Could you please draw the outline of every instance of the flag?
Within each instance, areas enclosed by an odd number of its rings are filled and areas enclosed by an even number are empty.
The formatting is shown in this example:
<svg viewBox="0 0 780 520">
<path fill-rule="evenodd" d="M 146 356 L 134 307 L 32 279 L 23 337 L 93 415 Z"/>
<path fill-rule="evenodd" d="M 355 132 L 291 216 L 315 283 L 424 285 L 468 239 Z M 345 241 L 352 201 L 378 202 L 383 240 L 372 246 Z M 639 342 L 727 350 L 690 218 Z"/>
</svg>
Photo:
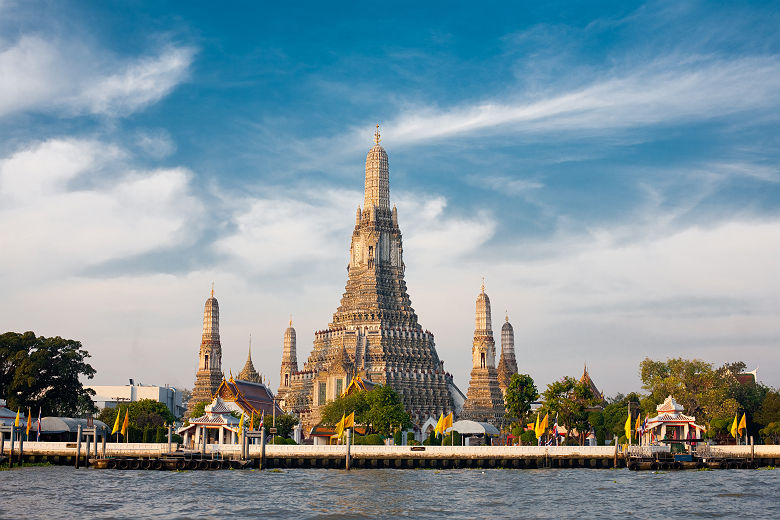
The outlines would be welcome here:
<svg viewBox="0 0 780 520">
<path fill-rule="evenodd" d="M 737 437 L 738 425 L 738 412 L 735 416 L 733 423 L 730 429 L 730 434 L 735 438 Z"/>
<path fill-rule="evenodd" d="M 239 429 L 238 433 L 239 437 L 243 435 L 243 427 L 245 419 L 245 415 L 243 411 L 242 410 L 242 414 L 239 425 Z"/>
<path fill-rule="evenodd" d="M 264 410 L 261 416 L 261 420 L 259 424 L 258 429 L 263 428 L 264 424 Z"/>
<path fill-rule="evenodd" d="M 637 434 L 637 436 L 641 435 L 641 414 L 642 413 L 638 414 L 635 424 L 635 430 Z"/>
<path fill-rule="evenodd" d="M 354 428 L 354 413 L 353 411 L 350 415 L 345 418 L 343 427 L 346 429 L 347 428 Z"/>
<path fill-rule="evenodd" d="M 18 407 L 14 425 L 15 427 L 19 427 L 20 421 L 20 410 Z"/>
<path fill-rule="evenodd" d="M 743 415 L 739 423 L 738 428 L 738 434 L 742 436 L 742 430 L 746 430 L 746 417 L 744 412 Z M 29 425 L 28 428 L 29 430 Z"/>
<path fill-rule="evenodd" d="M 451 412 L 446 416 L 444 417 L 442 427 L 442 433 L 446 433 L 447 429 L 452 427 L 453 425 L 453 413 Z"/>
<path fill-rule="evenodd" d="M 442 427 L 444 419 L 443 412 L 442 412 L 437 422 L 434 430 L 437 436 L 438 435 L 442 433 Z"/>
<path fill-rule="evenodd" d="M 641 428 L 642 434 L 644 434 L 647 430 L 648 424 L 648 420 L 647 415 Z"/>
<path fill-rule="evenodd" d="M 557 439 L 558 434 L 559 436 L 558 427 L 558 414 L 556 414 L 555 423 L 554 421 L 553 429 L 552 434 L 553 432 L 553 437 L 554 435 Z"/>
<path fill-rule="evenodd" d="M 251 413 L 250 424 L 249 429 L 252 430 L 254 429 L 254 410 L 252 410 Z"/>
<path fill-rule="evenodd" d="M 29 434 L 31 427 L 32 422 L 31 421 L 31 412 L 29 406 L 28 409 L 28 415 L 26 429 L 26 439 L 29 440 Z M 743 419 L 744 421 L 744 416 Z"/>
<path fill-rule="evenodd" d="M 40 441 L 41 431 L 41 409 L 39 406 L 39 414 L 37 424 L 37 434 L 36 441 Z"/>
<path fill-rule="evenodd" d="M 117 407 L 117 413 L 116 417 L 111 434 L 116 434 L 119 430 L 120 426 L 120 422 L 121 408 Z"/>
<path fill-rule="evenodd" d="M 626 438 L 630 441 L 632 435 L 631 432 L 631 414 L 629 413 L 626 420 L 624 427 Z"/>
<path fill-rule="evenodd" d="M 546 431 L 548 427 L 549 415 L 547 412 L 546 414 L 540 425 L 540 429 L 542 433 L 542 434 Z"/>
<path fill-rule="evenodd" d="M 336 425 L 336 433 L 337 437 L 341 437 L 344 431 L 344 429 L 345 415 L 343 414 L 341 419 Z"/>
<path fill-rule="evenodd" d="M 126 437 L 129 424 L 129 406 L 126 411 L 126 414 L 123 421 L 121 429 L 121 434 Z"/>
<path fill-rule="evenodd" d="M 536 422 L 535 421 L 534 432 L 536 437 L 539 438 L 541 437 L 540 426 L 540 422 L 539 413 L 537 413 Z"/>
</svg>

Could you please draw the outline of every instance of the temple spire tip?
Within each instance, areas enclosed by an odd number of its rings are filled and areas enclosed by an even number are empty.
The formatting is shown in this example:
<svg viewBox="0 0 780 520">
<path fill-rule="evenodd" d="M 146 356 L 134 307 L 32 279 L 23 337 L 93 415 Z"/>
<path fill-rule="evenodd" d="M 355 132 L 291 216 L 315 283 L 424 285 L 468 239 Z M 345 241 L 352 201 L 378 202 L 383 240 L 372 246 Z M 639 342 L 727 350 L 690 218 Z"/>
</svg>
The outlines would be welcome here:
<svg viewBox="0 0 780 520">
<path fill-rule="evenodd" d="M 377 123 L 375 132 L 374 137 L 375 144 L 379 144 L 381 137 L 379 129 L 379 123 Z"/>
</svg>

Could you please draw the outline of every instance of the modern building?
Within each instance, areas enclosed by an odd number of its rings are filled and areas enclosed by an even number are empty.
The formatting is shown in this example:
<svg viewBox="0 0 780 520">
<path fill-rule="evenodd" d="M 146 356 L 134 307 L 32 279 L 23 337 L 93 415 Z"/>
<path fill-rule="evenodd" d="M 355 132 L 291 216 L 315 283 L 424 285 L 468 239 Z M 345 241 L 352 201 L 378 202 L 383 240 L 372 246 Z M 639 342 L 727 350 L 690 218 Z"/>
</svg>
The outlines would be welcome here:
<svg viewBox="0 0 780 520">
<path fill-rule="evenodd" d="M 339 396 L 355 375 L 374 384 L 388 385 L 398 392 L 405 408 L 419 428 L 428 418 L 459 411 L 465 398 L 437 355 L 433 333 L 423 329 L 412 306 L 405 283 L 402 239 L 396 207 L 390 207 L 388 155 L 381 145 L 378 126 L 373 146 L 366 156 L 364 206 L 357 209 L 347 268 L 348 277 L 341 303 L 327 327 L 315 333 L 313 349 L 302 369 L 298 370 L 292 326 L 285 333 L 279 395 L 283 400 L 284 409 L 299 415 L 305 433 L 320 422 L 322 407 L 329 401 Z"/>
<path fill-rule="evenodd" d="M 175 417 L 182 417 L 185 411 L 182 402 L 182 391 L 168 385 L 163 386 L 145 385 L 139 383 L 131 382 L 131 384 L 121 386 L 113 386 L 93 385 L 84 387 L 94 390 L 95 394 L 92 398 L 93 402 L 99 409 L 116 407 L 118 405 L 148 399 L 164 403 Z"/>
<path fill-rule="evenodd" d="M 502 390 L 499 384 L 496 362 L 495 343 L 493 337 L 490 302 L 483 283 L 476 302 L 476 310 L 475 329 L 472 350 L 472 367 L 470 383 L 465 403 L 461 415 L 461 419 L 479 422 L 485 422 L 501 427 L 505 412 L 505 407 Z"/>
</svg>

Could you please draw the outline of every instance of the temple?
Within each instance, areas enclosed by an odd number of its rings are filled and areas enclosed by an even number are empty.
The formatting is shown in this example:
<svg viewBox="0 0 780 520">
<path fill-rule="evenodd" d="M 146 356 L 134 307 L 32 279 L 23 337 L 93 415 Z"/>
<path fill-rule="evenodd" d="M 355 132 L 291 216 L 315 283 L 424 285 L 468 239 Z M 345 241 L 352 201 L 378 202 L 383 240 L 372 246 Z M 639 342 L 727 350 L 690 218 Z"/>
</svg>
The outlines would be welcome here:
<svg viewBox="0 0 780 520">
<path fill-rule="evenodd" d="M 483 283 L 476 302 L 476 320 L 472 351 L 472 364 L 471 379 L 466 399 L 460 419 L 489 423 L 500 428 L 505 413 L 505 408 L 502 390 L 499 384 L 498 373 L 495 363 L 495 344 L 492 330 L 490 302 Z"/>
<path fill-rule="evenodd" d="M 511 380 L 512 375 L 518 373 L 518 369 L 514 346 L 514 333 L 513 328 L 506 314 L 505 321 L 502 327 L 501 336 L 501 354 L 498 366 L 498 378 L 499 386 L 504 396 Z"/>
<path fill-rule="evenodd" d="M 199 364 L 194 387 L 185 416 L 190 417 L 192 410 L 198 403 L 211 401 L 224 377 L 221 364 L 222 354 L 219 332 L 219 306 L 217 300 L 214 296 L 214 290 L 212 284 L 211 296 L 206 300 L 203 319 L 202 339 L 199 352 Z"/>
<path fill-rule="evenodd" d="M 410 300 L 405 283 L 402 239 L 396 207 L 390 207 L 388 154 L 380 144 L 378 125 L 374 145 L 367 154 L 365 165 L 365 190 L 363 207 L 357 209 L 347 268 L 348 278 L 340 304 L 327 328 L 315 332 L 313 350 L 299 371 L 295 351 L 294 330 L 288 329 L 284 341 L 279 394 L 284 409 L 299 416 L 306 433 L 320 421 L 322 408 L 327 402 L 340 396 L 355 375 L 372 384 L 388 385 L 398 392 L 405 408 L 419 428 L 427 419 L 452 412 L 458 413 L 464 397 L 454 384 L 452 376 L 445 371 L 436 351 L 433 334 L 421 327 Z"/>
</svg>

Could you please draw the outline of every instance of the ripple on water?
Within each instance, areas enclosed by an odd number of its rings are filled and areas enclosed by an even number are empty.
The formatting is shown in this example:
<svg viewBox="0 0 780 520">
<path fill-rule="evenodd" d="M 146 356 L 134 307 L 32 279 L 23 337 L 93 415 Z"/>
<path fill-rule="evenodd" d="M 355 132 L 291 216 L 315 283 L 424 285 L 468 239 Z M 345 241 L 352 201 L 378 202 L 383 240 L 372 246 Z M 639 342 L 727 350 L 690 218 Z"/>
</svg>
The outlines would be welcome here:
<svg viewBox="0 0 780 520">
<path fill-rule="evenodd" d="M 177 472 L 75 470 L 69 467 L 34 467 L 0 473 L 0 518 L 16 517 L 22 511 L 25 518 L 145 518 L 171 520 L 187 518 L 352 518 L 479 518 L 487 515 L 498 518 L 559 518 L 566 516 L 605 518 L 646 517 L 641 508 L 651 508 L 653 517 L 680 517 L 683 504 L 684 516 L 760 518 L 780 516 L 776 499 L 780 485 L 780 471 L 732 471 L 651 473 L 622 470 L 557 469 L 541 470 L 460 470 L 436 471 L 392 470 L 285 470 L 279 473 L 255 471 Z"/>
</svg>

